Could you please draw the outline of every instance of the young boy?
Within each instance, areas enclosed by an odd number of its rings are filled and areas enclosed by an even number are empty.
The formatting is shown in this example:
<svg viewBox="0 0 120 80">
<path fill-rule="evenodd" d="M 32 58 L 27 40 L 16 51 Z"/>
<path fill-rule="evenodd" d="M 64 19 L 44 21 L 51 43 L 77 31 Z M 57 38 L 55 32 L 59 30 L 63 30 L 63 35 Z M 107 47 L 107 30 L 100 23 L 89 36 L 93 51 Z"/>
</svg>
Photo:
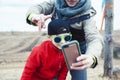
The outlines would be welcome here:
<svg viewBox="0 0 120 80">
<path fill-rule="evenodd" d="M 21 80 L 54 80 L 57 76 L 57 80 L 65 80 L 67 75 L 68 70 L 65 62 L 64 57 L 62 53 L 60 45 L 66 42 L 71 40 L 72 37 L 69 30 L 69 25 L 67 24 L 63 21 L 58 19 L 59 20 L 54 20 L 49 23 L 48 26 L 48 32 L 49 40 L 47 40 L 43 42 L 38 46 L 34 47 L 30 55 L 27 60 L 24 70 L 21 77 Z"/>
</svg>

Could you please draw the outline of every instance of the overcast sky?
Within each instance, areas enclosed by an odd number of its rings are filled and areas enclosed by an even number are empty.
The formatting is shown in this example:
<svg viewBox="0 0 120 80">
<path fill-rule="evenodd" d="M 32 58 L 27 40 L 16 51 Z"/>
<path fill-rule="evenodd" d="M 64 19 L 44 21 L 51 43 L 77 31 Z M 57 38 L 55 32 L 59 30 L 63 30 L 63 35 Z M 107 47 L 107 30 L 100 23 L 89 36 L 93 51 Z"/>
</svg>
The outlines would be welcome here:
<svg viewBox="0 0 120 80">
<path fill-rule="evenodd" d="M 37 28 L 33 26 L 28 25 L 25 21 L 25 16 L 27 11 L 29 7 L 33 5 L 41 2 L 45 0 L 0 0 L 0 19 L 1 17 L 0 22 L 0 31 L 38 31 L 38 28 Z M 101 7 L 102 3 L 101 1 L 103 0 L 92 0 L 93 5 L 97 11 L 96 19 L 97 21 L 97 26 L 99 27 L 101 23 L 102 15 L 101 17 L 102 11 Z M 120 24 L 118 24 L 120 20 L 120 15 L 119 17 L 120 13 L 120 5 L 119 7 L 120 1 L 118 0 L 114 0 L 116 1 L 115 4 L 115 15 L 119 15 L 114 17 L 115 19 L 115 20 L 114 24 L 116 29 L 120 28 L 117 26 L 120 26 Z"/>
</svg>

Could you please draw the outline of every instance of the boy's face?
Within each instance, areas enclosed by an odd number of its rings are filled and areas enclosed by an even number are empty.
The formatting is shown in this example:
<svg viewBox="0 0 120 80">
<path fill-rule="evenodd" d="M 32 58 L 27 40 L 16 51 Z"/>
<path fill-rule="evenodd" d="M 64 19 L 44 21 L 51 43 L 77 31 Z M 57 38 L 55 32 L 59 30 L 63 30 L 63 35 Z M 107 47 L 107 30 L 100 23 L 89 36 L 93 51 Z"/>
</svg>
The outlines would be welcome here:
<svg viewBox="0 0 120 80">
<path fill-rule="evenodd" d="M 65 0 L 68 6 L 72 7 L 76 5 L 79 1 L 80 0 Z"/>
<path fill-rule="evenodd" d="M 53 44 L 58 48 L 61 49 L 61 46 L 60 45 L 69 41 L 72 39 L 72 35 L 69 33 L 63 33 L 65 34 L 54 35 L 50 36 L 51 39 Z"/>
</svg>

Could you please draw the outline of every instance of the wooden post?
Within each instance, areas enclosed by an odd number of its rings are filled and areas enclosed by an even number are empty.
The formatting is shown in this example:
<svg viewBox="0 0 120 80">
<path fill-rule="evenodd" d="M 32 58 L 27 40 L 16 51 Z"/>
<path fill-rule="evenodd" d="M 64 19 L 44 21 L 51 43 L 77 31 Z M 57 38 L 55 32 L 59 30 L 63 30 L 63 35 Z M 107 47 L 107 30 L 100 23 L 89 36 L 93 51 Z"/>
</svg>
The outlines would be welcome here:
<svg viewBox="0 0 120 80">
<path fill-rule="evenodd" d="M 105 41 L 104 50 L 104 72 L 103 76 L 106 77 L 107 77 L 111 78 L 113 73 L 112 70 L 113 66 L 112 62 L 113 54 L 113 41 L 112 37 L 113 27 L 113 0 L 105 0 L 105 30 L 104 43 Z"/>
</svg>

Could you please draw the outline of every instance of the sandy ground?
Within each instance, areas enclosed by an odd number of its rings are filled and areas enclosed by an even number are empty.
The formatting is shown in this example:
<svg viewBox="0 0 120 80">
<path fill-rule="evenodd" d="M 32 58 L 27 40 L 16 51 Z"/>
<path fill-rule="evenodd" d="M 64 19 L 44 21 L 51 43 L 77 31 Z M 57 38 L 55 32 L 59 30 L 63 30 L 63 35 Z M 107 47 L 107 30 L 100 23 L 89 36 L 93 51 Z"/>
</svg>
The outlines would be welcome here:
<svg viewBox="0 0 120 80">
<path fill-rule="evenodd" d="M 3 32 L 5 33 L 1 32 L 0 33 L 0 80 L 20 80 L 21 75 L 27 58 L 30 53 L 31 49 L 36 45 L 37 45 L 46 38 L 44 34 L 45 33 L 40 33 L 42 34 L 35 32 Z M 102 78 L 103 72 L 103 61 L 104 63 L 103 59 L 100 59 L 100 62 L 98 66 L 94 69 L 88 69 L 88 80 L 110 80 L 108 79 Z M 120 44 L 120 42 L 119 37 L 120 39 L 119 31 L 115 32 L 114 33 L 114 39 L 116 43 Z M 113 65 L 116 66 L 120 66 L 120 59 L 113 59 Z M 67 80 L 70 80 L 70 76 L 68 73 Z M 113 80 L 120 80 L 120 78 L 116 79 L 110 79 Z M 117 46 L 119 46 L 118 44 Z"/>
</svg>

